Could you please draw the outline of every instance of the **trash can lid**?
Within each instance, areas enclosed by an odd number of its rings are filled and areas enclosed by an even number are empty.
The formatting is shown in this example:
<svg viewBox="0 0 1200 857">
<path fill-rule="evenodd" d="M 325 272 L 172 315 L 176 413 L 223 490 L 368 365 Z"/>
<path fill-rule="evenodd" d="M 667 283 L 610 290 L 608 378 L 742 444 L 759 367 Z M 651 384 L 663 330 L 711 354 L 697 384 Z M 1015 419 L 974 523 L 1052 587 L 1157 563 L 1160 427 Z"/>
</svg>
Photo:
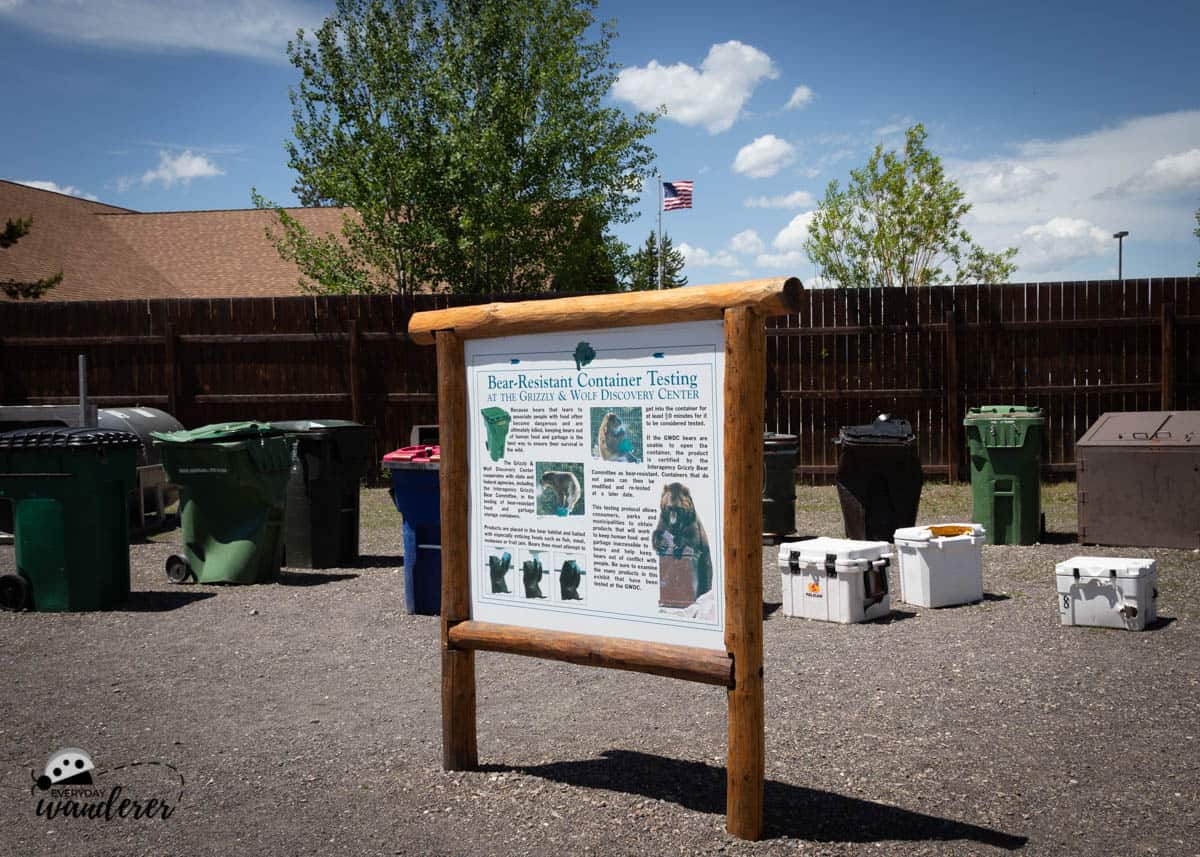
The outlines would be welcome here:
<svg viewBox="0 0 1200 857">
<path fill-rule="evenodd" d="M 343 430 L 365 430 L 370 427 L 352 421 L 333 419 L 319 419 L 313 420 L 278 421 L 270 423 L 272 427 L 288 433 L 297 434 L 323 434 Z"/>
<path fill-rule="evenodd" d="M 985 533 L 985 529 L 981 524 L 971 522 L 917 526 L 897 529 L 893 537 L 895 542 L 922 543 L 927 543 L 936 539 L 957 539 L 982 537 Z"/>
<path fill-rule="evenodd" d="M 766 431 L 764 434 L 764 444 L 771 446 L 798 446 L 798 437 L 795 435 Z"/>
<path fill-rule="evenodd" d="M 1109 578 L 1113 576 L 1120 578 L 1138 578 L 1156 575 L 1157 570 L 1156 561 L 1150 558 L 1108 557 L 1077 556 L 1056 564 L 1056 576 L 1074 576 L 1077 571 L 1080 577 L 1101 578 Z"/>
<path fill-rule="evenodd" d="M 420 469 L 440 467 L 440 444 L 431 446 L 411 446 L 398 449 L 386 454 L 383 458 L 383 465 L 390 469 Z"/>
<path fill-rule="evenodd" d="M 150 437 L 161 443 L 211 443 L 281 435 L 282 431 L 270 423 L 249 421 L 212 424 L 193 429 L 170 432 L 153 432 Z"/>
<path fill-rule="evenodd" d="M 0 449 L 50 449 L 73 448 L 126 448 L 141 447 L 141 442 L 136 434 L 127 431 L 86 427 L 40 427 L 15 430 L 0 434 Z"/>
<path fill-rule="evenodd" d="M 906 420 L 885 414 L 871 423 L 854 426 L 845 426 L 840 429 L 839 440 L 845 439 L 889 442 L 894 441 L 910 441 L 914 436 L 911 424 Z"/>
<path fill-rule="evenodd" d="M 1042 408 L 1038 407 L 1018 405 L 989 405 L 970 408 L 964 418 L 964 424 L 973 421 L 990 421 L 998 418 L 1005 419 L 1039 421 L 1044 422 L 1044 416 Z"/>
</svg>

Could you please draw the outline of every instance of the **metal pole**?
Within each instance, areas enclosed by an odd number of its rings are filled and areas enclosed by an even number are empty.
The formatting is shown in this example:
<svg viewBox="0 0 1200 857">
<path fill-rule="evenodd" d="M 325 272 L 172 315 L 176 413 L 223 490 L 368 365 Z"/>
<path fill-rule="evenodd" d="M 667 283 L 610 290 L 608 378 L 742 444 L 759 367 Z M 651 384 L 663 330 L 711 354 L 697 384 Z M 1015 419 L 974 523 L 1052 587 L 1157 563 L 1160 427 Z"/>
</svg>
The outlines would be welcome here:
<svg viewBox="0 0 1200 857">
<path fill-rule="evenodd" d="M 1113 234 L 1113 238 L 1118 239 L 1118 281 L 1123 280 L 1123 238 L 1128 236 L 1129 232 L 1125 229 Z"/>
<path fill-rule="evenodd" d="M 78 361 L 79 397 L 79 426 L 85 427 L 89 426 L 88 411 L 87 370 L 87 359 L 85 354 L 78 354 Z"/>
<path fill-rule="evenodd" d="M 661 174 L 655 173 L 658 190 L 658 225 L 657 248 L 656 254 L 657 258 L 657 288 L 661 290 L 663 286 L 662 231 L 662 214 L 663 202 L 662 197 L 663 187 L 661 179 Z"/>
</svg>

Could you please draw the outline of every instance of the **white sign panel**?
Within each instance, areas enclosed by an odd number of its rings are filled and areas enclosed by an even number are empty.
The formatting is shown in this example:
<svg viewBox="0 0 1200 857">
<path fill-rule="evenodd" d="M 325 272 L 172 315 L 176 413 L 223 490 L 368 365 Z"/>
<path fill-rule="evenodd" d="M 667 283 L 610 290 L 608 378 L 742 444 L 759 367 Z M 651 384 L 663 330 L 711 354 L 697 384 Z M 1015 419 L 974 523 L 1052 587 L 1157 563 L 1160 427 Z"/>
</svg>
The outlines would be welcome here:
<svg viewBox="0 0 1200 857">
<path fill-rule="evenodd" d="M 711 321 L 466 341 L 470 478 L 470 549 L 472 618 L 491 622 L 724 650 L 723 497 L 723 323 Z"/>
</svg>

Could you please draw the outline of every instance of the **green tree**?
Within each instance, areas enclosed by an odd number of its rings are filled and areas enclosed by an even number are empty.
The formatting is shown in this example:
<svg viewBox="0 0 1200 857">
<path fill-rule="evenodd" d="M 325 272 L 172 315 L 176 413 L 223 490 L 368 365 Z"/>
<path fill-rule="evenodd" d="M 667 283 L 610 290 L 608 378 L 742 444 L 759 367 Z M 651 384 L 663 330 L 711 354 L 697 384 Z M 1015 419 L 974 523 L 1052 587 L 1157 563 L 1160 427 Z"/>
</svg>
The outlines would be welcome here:
<svg viewBox="0 0 1200 857">
<path fill-rule="evenodd" d="M 630 262 L 629 287 L 634 290 L 649 290 L 658 288 L 659 247 L 656 234 L 652 229 L 646 241 L 633 255 Z M 664 234 L 662 242 L 662 284 L 664 288 L 672 288 L 687 285 L 687 276 L 681 276 L 685 263 L 684 255 L 673 246 L 670 236 Z"/>
<path fill-rule="evenodd" d="M 323 292 L 401 292 L 427 287 L 463 293 L 520 292 L 557 288 L 615 288 L 621 249 L 609 230 L 612 224 L 631 221 L 638 190 L 653 158 L 647 141 L 656 116 L 642 112 L 632 117 L 602 103 L 618 71 L 607 55 L 615 31 L 610 21 L 593 28 L 597 0 L 337 0 L 336 9 L 308 40 L 302 30 L 287 50 L 302 79 L 291 92 L 294 139 L 285 147 L 298 178 L 294 190 L 305 206 L 348 206 L 340 235 L 313 236 L 295 218 L 252 191 L 256 206 L 275 208 L 279 223 L 269 233 L 284 257 L 297 262 L 311 290 Z"/>
<path fill-rule="evenodd" d="M 63 272 L 59 271 L 55 274 L 39 280 L 31 281 L 0 279 L 0 288 L 10 299 L 36 299 L 41 297 L 48 291 L 59 284 L 63 278 Z M 13 246 L 23 237 L 28 234 L 32 226 L 32 218 L 18 218 L 14 219 L 7 219 L 5 228 L 0 234 L 0 249 L 7 249 Z"/>
<path fill-rule="evenodd" d="M 908 129 L 903 153 L 886 151 L 878 144 L 865 167 L 851 171 L 851 180 L 843 192 L 836 181 L 831 182 L 813 218 L 805 248 L 808 257 L 819 267 L 822 276 L 844 287 L 915 286 L 943 283 L 1005 283 L 1014 270 L 1015 247 L 991 254 L 975 244 L 961 222 L 971 207 L 955 182 L 946 177 L 939 158 L 925 149 L 926 131 L 920 123 Z"/>
<path fill-rule="evenodd" d="M 1197 225 L 1196 229 L 1194 231 L 1194 236 L 1200 239 L 1200 209 L 1196 209 L 1195 218 Z M 1200 271 L 1200 261 L 1198 261 L 1197 266 L 1198 271 Z"/>
</svg>

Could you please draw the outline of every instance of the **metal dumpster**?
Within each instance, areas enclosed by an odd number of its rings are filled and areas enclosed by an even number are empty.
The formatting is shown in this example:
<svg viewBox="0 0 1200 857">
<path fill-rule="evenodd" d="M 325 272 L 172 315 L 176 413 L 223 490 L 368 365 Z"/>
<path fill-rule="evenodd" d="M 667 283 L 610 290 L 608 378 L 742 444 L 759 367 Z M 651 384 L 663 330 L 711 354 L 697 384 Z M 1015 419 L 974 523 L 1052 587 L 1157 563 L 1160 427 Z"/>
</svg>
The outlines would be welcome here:
<svg viewBox="0 0 1200 857">
<path fill-rule="evenodd" d="M 137 474 L 136 495 L 131 510 L 131 520 L 136 531 L 143 531 L 146 527 L 147 508 L 151 510 L 154 524 L 161 524 L 165 518 L 165 507 L 178 498 L 178 490 L 168 485 L 161 461 L 161 453 L 151 438 L 152 432 L 173 432 L 182 430 L 183 426 L 175 417 L 160 409 L 137 406 L 120 408 L 108 408 L 97 410 L 97 424 L 104 429 L 128 431 L 136 435 L 142 444 L 137 459 Z"/>
<path fill-rule="evenodd" d="M 1103 414 L 1076 444 L 1077 499 L 1080 543 L 1091 544 L 1200 549 L 1200 411 L 1118 412 Z"/>
</svg>

